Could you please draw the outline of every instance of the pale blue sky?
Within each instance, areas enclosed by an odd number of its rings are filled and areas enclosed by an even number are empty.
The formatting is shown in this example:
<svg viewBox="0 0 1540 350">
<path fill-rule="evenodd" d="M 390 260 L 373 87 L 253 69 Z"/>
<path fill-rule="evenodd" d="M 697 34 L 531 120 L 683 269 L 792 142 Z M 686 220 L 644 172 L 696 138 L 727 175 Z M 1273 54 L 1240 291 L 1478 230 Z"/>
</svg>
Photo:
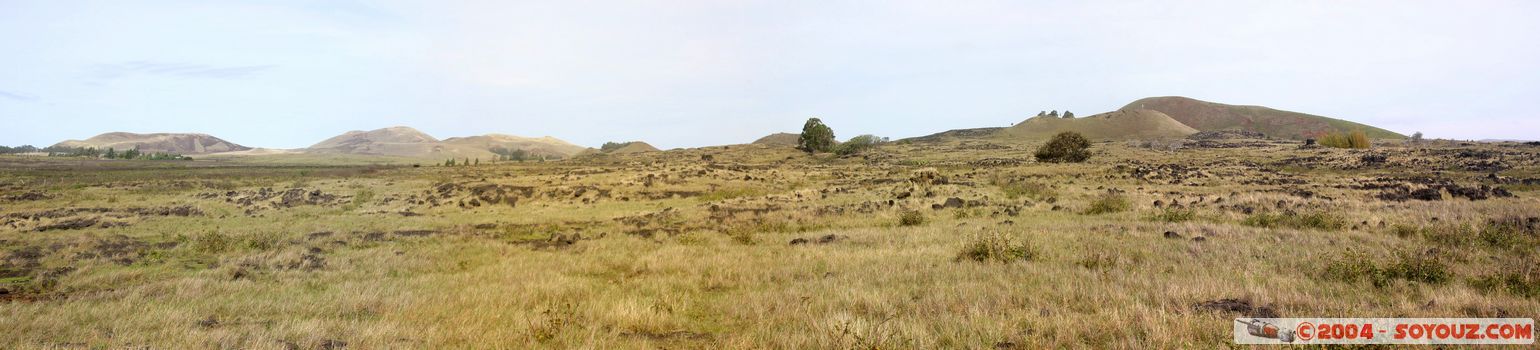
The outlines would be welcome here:
<svg viewBox="0 0 1540 350">
<path fill-rule="evenodd" d="M 865 133 L 899 138 L 961 128 L 1006 126 L 1046 109 L 1067 109 L 1083 115 L 1109 111 L 1146 96 L 1180 95 L 1224 103 L 1255 104 L 1343 118 L 1402 132 L 1449 138 L 1540 138 L 1540 24 L 1540 1 L 581 1 L 138 1 L 0 0 L 0 145 L 39 145 L 111 131 L 208 133 L 251 147 L 300 148 L 348 130 L 410 125 L 441 138 L 496 132 L 530 136 L 554 136 L 592 147 L 609 140 L 644 140 L 663 148 L 742 143 L 772 132 L 797 130 L 807 117 L 820 116 L 843 138 Z"/>
</svg>

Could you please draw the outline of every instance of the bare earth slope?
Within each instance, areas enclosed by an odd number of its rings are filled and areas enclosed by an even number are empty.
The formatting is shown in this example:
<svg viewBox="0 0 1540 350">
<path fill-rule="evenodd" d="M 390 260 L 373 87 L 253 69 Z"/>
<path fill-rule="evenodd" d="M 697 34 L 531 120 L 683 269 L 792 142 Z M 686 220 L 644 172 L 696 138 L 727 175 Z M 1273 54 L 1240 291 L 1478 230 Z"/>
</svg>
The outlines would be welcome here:
<svg viewBox="0 0 1540 350">
<path fill-rule="evenodd" d="M 161 133 L 141 134 L 122 132 L 109 132 L 84 140 L 67 140 L 54 145 L 61 147 L 94 147 L 100 149 L 112 148 L 119 150 L 125 150 L 137 147 L 143 152 L 158 152 L 184 154 L 200 154 L 235 151 L 244 151 L 252 148 L 232 143 L 216 137 L 205 134 L 189 133 Z"/>
<path fill-rule="evenodd" d="M 1080 118 L 1034 117 L 1001 131 L 1000 135 L 1013 138 L 1045 139 L 1061 132 L 1070 131 L 1077 132 L 1093 140 L 1181 138 L 1198 131 L 1160 112 L 1151 110 L 1121 110 Z"/>
<path fill-rule="evenodd" d="M 308 152 L 397 156 L 419 158 L 485 158 L 490 159 L 495 156 L 492 152 L 474 147 L 444 143 L 429 135 L 410 127 L 399 126 L 368 131 L 350 131 L 341 135 L 325 140 L 306 149 Z"/>
<path fill-rule="evenodd" d="M 1317 137 L 1328 132 L 1348 132 L 1362 129 L 1370 138 L 1383 139 L 1403 139 L 1407 136 L 1380 128 L 1353 122 L 1321 116 L 1256 106 L 1232 105 L 1211 102 L 1175 96 L 1143 98 L 1127 105 L 1122 109 L 1148 109 L 1162 112 L 1182 123 L 1202 131 L 1239 130 L 1260 132 L 1270 137 L 1278 138 L 1299 139 Z"/>
<path fill-rule="evenodd" d="M 561 158 L 567 158 L 584 151 L 586 147 L 575 145 L 553 137 L 548 136 L 537 138 L 533 138 L 502 134 L 486 134 L 486 135 L 463 137 L 454 137 L 443 140 L 444 144 L 463 146 L 477 149 L 488 150 L 496 148 L 503 148 L 511 150 L 524 150 L 532 155 Z"/>
</svg>

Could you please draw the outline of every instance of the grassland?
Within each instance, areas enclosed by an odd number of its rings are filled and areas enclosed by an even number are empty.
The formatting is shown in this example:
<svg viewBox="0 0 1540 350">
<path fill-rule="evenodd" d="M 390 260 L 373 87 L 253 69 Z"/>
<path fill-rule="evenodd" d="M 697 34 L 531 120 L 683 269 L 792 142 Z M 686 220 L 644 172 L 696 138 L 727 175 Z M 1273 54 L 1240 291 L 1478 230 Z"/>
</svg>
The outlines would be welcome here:
<svg viewBox="0 0 1540 350">
<path fill-rule="evenodd" d="M 1227 348 L 1233 317 L 1533 317 L 1540 314 L 1539 214 L 1540 146 L 1456 144 L 1380 145 L 1374 150 L 1304 149 L 1280 141 L 1212 142 L 1171 152 L 1100 142 L 1088 164 L 1042 164 L 1031 161 L 1032 143 L 950 140 L 886 144 L 856 157 L 811 156 L 788 148 L 737 146 L 592 156 L 567 161 L 447 167 L 354 162 L 333 166 L 323 159 L 304 159 L 306 166 L 263 161 L 117 162 L 0 157 L 0 330 L 0 348 L 1056 348 Z"/>
</svg>

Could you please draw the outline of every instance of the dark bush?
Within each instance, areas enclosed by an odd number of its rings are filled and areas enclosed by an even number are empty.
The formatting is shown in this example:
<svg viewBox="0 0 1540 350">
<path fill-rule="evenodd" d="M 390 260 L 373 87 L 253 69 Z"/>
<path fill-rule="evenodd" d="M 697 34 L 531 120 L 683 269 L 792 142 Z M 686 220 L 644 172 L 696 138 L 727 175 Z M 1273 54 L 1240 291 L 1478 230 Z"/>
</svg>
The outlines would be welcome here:
<svg viewBox="0 0 1540 350">
<path fill-rule="evenodd" d="M 1090 158 L 1090 142 L 1083 135 L 1073 132 L 1064 132 L 1056 135 L 1038 149 L 1035 154 L 1036 159 L 1041 162 L 1059 163 L 1070 162 L 1084 162 Z"/>
</svg>

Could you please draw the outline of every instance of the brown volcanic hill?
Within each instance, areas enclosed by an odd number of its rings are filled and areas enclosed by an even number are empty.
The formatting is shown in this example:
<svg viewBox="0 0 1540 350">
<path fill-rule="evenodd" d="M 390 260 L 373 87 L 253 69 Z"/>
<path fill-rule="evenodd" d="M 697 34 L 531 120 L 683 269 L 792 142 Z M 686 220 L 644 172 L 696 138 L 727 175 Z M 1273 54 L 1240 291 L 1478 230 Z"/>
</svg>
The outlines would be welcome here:
<svg viewBox="0 0 1540 350">
<path fill-rule="evenodd" d="M 399 126 L 367 131 L 351 131 L 328 139 L 307 148 L 307 152 L 398 156 L 424 158 L 478 158 L 493 159 L 495 155 L 485 149 L 445 143 L 427 134 L 409 127 Z"/>
<path fill-rule="evenodd" d="M 67 140 L 54 145 L 58 147 L 92 147 L 100 149 L 112 148 L 119 150 L 126 150 L 138 147 L 141 152 L 153 153 L 157 152 L 183 154 L 202 154 L 235 151 L 244 151 L 252 148 L 235 144 L 210 135 L 193 133 L 161 133 L 141 134 L 122 132 L 110 132 L 95 136 L 85 140 Z"/>
<path fill-rule="evenodd" d="M 1063 118 L 1047 116 L 1034 117 L 1000 131 L 999 135 L 1010 138 L 1046 139 L 1061 132 L 1070 131 L 1077 132 L 1090 139 L 1102 140 L 1180 138 L 1199 132 L 1160 112 L 1151 110 L 1121 110 L 1080 118 Z"/>
<path fill-rule="evenodd" d="M 660 150 L 642 141 L 631 141 L 633 142 L 628 142 L 622 147 L 613 150 L 607 153 L 614 154 L 625 154 L 649 152 L 656 152 Z"/>
<path fill-rule="evenodd" d="M 463 137 L 454 137 L 443 140 L 444 144 L 458 145 L 477 149 L 490 150 L 497 148 L 502 148 L 510 150 L 523 150 L 534 156 L 543 156 L 553 158 L 569 158 L 583 151 L 588 148 L 569 143 L 563 140 L 548 136 L 539 138 L 532 138 L 501 134 L 486 134 L 486 135 Z"/>
<path fill-rule="evenodd" d="M 1362 129 L 1369 138 L 1384 139 L 1406 139 L 1404 135 L 1368 125 L 1321 116 L 1256 106 L 1231 105 L 1204 101 L 1178 96 L 1144 98 L 1128 104 L 1123 109 L 1148 109 L 1162 112 L 1182 123 L 1202 131 L 1235 130 L 1260 132 L 1269 137 L 1294 139 L 1313 138 L 1331 132 L 1349 132 Z"/>
<path fill-rule="evenodd" d="M 755 140 L 750 144 L 777 147 L 793 147 L 798 146 L 800 139 L 800 134 L 796 133 L 774 133 Z"/>
</svg>

